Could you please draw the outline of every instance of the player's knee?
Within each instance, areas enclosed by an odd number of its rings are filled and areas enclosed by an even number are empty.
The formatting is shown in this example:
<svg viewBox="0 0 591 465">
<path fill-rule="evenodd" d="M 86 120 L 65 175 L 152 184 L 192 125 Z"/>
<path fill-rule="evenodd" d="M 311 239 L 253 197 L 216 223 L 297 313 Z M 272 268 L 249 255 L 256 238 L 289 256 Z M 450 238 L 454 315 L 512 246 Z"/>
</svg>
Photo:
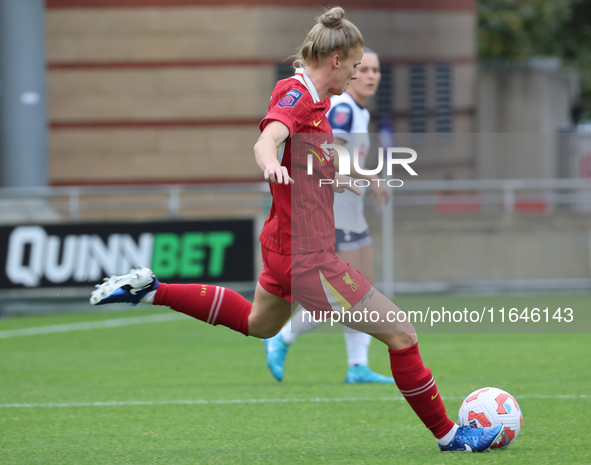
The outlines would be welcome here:
<svg viewBox="0 0 591 465">
<path fill-rule="evenodd" d="M 391 333 L 384 336 L 382 340 L 391 350 L 402 350 L 412 346 L 417 343 L 417 337 L 416 333 Z"/>
<path fill-rule="evenodd" d="M 418 339 L 416 333 L 403 333 L 398 336 L 400 336 L 399 343 L 405 346 L 405 348 L 410 347 L 417 343 Z"/>
</svg>

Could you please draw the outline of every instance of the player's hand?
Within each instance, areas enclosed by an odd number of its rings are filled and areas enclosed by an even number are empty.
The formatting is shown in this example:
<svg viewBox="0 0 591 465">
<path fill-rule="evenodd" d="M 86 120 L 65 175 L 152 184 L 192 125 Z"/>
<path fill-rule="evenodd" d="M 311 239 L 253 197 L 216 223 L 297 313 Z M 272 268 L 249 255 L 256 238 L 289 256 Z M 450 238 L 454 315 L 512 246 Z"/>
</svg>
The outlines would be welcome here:
<svg viewBox="0 0 591 465">
<path fill-rule="evenodd" d="M 334 192 L 338 193 L 342 193 L 346 190 L 349 190 L 357 195 L 361 195 L 361 190 L 354 184 L 355 180 L 350 177 L 336 173 L 334 179 L 334 183 L 332 184 Z"/>
<path fill-rule="evenodd" d="M 275 185 L 279 184 L 283 184 L 287 185 L 290 184 L 294 184 L 295 181 L 289 176 L 288 172 L 287 167 L 277 164 L 270 164 L 265 167 L 264 174 L 264 179 L 269 182 Z"/>
<path fill-rule="evenodd" d="M 376 202 L 375 207 L 377 208 L 383 205 L 387 205 L 390 198 L 390 194 L 386 186 L 381 183 L 371 182 L 372 195 L 376 198 Z"/>
</svg>

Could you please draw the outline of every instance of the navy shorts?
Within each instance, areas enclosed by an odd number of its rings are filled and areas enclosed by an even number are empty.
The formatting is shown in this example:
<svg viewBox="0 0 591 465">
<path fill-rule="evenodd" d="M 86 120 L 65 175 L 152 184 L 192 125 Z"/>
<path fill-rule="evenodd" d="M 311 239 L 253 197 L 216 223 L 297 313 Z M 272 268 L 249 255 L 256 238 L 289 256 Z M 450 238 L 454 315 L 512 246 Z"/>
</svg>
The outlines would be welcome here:
<svg viewBox="0 0 591 465">
<path fill-rule="evenodd" d="M 357 250 L 373 243 L 368 229 L 361 233 L 357 233 L 340 229 L 335 229 L 335 251 L 339 252 L 344 251 Z"/>
</svg>

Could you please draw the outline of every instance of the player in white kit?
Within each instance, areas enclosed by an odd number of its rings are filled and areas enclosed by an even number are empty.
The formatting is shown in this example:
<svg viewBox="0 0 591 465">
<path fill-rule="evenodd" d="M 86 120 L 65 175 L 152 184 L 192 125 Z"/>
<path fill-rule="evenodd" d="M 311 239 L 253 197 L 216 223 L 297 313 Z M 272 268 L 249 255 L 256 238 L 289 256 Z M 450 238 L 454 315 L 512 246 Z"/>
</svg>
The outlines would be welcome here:
<svg viewBox="0 0 591 465">
<path fill-rule="evenodd" d="M 327 115 L 334 134 L 334 143 L 345 146 L 352 156 L 356 147 L 359 151 L 359 167 L 364 167 L 370 146 L 368 130 L 370 115 L 365 106 L 368 100 L 375 94 L 381 78 L 378 55 L 370 49 L 364 47 L 364 55 L 357 71 L 357 79 L 352 81 L 343 94 L 331 97 L 331 108 Z M 364 198 L 349 191 L 334 196 L 335 249 L 338 256 L 361 272 L 370 283 L 374 282 L 372 241 L 364 214 Z M 311 331 L 323 323 L 315 321 L 302 309 L 287 323 L 277 335 L 269 339 L 264 340 L 266 352 L 267 364 L 274 378 L 280 382 L 284 376 L 284 363 L 288 348 L 292 345 L 301 334 Z M 345 327 L 345 337 L 348 361 L 348 368 L 345 379 L 345 383 L 394 383 L 393 378 L 379 374 L 371 370 L 368 365 L 368 351 L 372 336 Z M 371 180 L 379 176 L 360 175 L 351 165 L 352 177 L 370 180 L 371 184 L 372 193 L 376 198 L 376 207 L 389 201 L 388 189 Z M 338 157 L 334 159 L 337 165 Z"/>
</svg>

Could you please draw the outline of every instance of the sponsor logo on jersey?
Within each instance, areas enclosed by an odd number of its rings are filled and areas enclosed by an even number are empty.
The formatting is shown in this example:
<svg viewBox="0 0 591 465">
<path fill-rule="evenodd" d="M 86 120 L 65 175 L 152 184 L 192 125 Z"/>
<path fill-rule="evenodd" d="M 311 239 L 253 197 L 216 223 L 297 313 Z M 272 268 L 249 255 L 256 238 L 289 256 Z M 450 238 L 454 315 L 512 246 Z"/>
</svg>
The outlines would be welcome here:
<svg viewBox="0 0 591 465">
<path fill-rule="evenodd" d="M 280 108 L 293 107 L 299 100 L 303 94 L 299 91 L 295 89 L 291 89 L 278 103 L 277 106 L 282 107 Z"/>
</svg>

